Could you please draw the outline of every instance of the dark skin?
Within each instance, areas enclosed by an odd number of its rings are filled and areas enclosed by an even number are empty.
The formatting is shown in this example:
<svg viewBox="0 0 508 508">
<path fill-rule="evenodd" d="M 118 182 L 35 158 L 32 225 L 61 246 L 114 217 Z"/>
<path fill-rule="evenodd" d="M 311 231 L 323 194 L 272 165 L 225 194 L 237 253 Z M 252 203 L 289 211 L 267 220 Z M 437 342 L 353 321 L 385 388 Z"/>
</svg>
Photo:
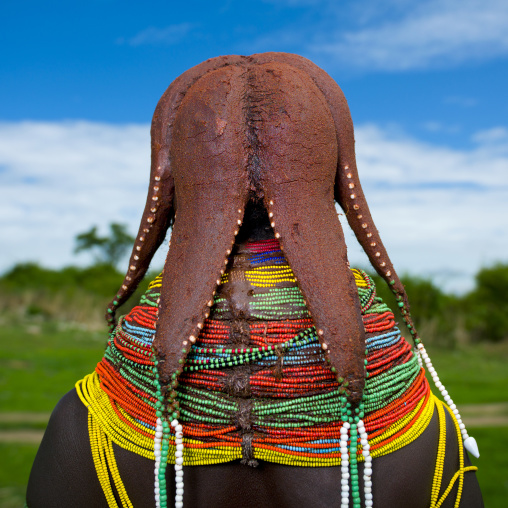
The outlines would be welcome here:
<svg viewBox="0 0 508 508">
<path fill-rule="evenodd" d="M 256 468 L 243 465 L 237 461 L 218 465 L 185 467 L 185 484 L 184 507 L 235 508 L 241 506 L 247 508 L 301 506 L 311 508 L 340 506 L 340 467 L 303 468 L 280 465 L 261 461 Z M 52 415 L 32 469 L 27 492 L 27 503 L 30 508 L 51 507 L 101 508 L 107 505 L 93 465 L 87 427 L 87 410 L 73 390 L 62 398 Z M 438 434 L 437 411 L 429 426 L 419 438 L 408 446 L 389 455 L 373 459 L 373 491 L 376 506 L 382 508 L 428 508 L 436 457 Z M 114 445 L 115 454 L 122 479 L 133 505 L 137 508 L 154 507 L 153 484 L 153 462 Z M 249 206 L 247 216 L 237 239 L 238 245 L 246 241 L 273 238 L 273 232 L 264 214 Z M 458 452 L 456 435 L 451 418 L 447 415 L 446 459 L 442 486 L 446 485 L 458 468 Z M 460 508 L 478 508 L 483 506 L 480 490 L 474 472 L 466 472 Z M 173 470 L 169 467 L 167 473 L 168 497 L 174 497 Z M 442 506 L 446 508 L 454 506 L 456 486 Z M 470 464 L 466 452 L 466 466 Z M 360 479 L 363 467 L 360 463 Z"/>
<path fill-rule="evenodd" d="M 298 506 L 309 508 L 330 508 L 340 506 L 340 467 L 323 467 L 313 468 L 293 467 L 263 462 L 256 468 L 242 465 L 238 461 L 219 465 L 184 467 L 185 486 L 184 506 L 191 508 L 260 508 L 276 508 Z M 27 492 L 28 508 L 106 508 L 107 504 L 96 475 L 91 455 L 87 426 L 87 410 L 72 389 L 59 403 L 52 415 L 32 469 Z M 373 461 L 373 491 L 376 506 L 380 508 L 428 508 L 436 457 L 438 431 L 437 412 L 429 426 L 417 440 L 402 449 Z M 134 508 L 154 508 L 153 481 L 153 462 L 114 445 L 115 454 L 121 476 Z M 451 418 L 447 415 L 447 444 L 443 485 L 447 485 L 458 467 L 457 443 Z M 481 508 L 483 503 L 475 472 L 466 472 L 460 508 Z M 168 498 L 174 497 L 174 483 L 172 467 L 167 472 Z M 455 487 L 442 506 L 446 508 L 454 507 Z M 471 465 L 467 457 L 465 465 Z M 363 464 L 359 468 L 361 478 Z"/>
</svg>

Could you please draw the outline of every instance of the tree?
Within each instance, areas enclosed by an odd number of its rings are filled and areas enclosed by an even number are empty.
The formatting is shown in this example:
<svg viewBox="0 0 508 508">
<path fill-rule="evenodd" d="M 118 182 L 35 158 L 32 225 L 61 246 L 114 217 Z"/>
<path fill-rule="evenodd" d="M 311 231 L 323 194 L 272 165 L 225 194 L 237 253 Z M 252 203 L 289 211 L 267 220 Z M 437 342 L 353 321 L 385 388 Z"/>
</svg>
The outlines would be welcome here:
<svg viewBox="0 0 508 508">
<path fill-rule="evenodd" d="M 469 329 L 477 340 L 501 341 L 508 338 L 508 264 L 499 263 L 492 266 L 483 268 L 475 275 L 476 287 L 470 294 L 466 296 L 466 302 L 468 306 L 468 315 L 467 324 Z"/>
<path fill-rule="evenodd" d="M 75 237 L 76 245 L 74 252 L 76 253 L 88 251 L 94 253 L 96 264 L 107 264 L 116 266 L 133 243 L 135 239 L 128 232 L 125 225 L 116 223 L 111 223 L 109 227 L 110 231 L 110 236 L 100 237 L 97 232 L 97 226 L 93 226 L 89 231 L 79 234 Z"/>
</svg>

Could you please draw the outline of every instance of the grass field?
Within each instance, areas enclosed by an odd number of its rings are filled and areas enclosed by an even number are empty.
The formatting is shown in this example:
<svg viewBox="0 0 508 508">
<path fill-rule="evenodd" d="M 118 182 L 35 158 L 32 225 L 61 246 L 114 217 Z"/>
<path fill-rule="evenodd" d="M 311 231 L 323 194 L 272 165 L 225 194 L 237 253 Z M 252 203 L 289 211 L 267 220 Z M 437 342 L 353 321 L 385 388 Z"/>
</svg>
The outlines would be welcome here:
<svg viewBox="0 0 508 508">
<path fill-rule="evenodd" d="M 0 432 L 7 433 L 12 430 L 41 431 L 44 427 L 44 421 L 62 395 L 72 388 L 79 378 L 92 371 L 102 355 L 108 334 L 50 322 L 33 322 L 16 326 L 0 325 L 0 417 Z M 508 343 L 490 344 L 485 343 L 453 350 L 429 348 L 429 353 L 442 380 L 458 405 L 491 403 L 508 402 Z M 470 433 L 477 439 L 482 457 L 473 463 L 479 467 L 478 475 L 487 508 L 506 508 L 508 504 L 508 459 L 503 447 L 508 441 L 508 425 L 493 427 L 469 428 Z M 0 508 L 11 508 L 23 506 L 25 489 L 31 465 L 38 445 L 25 442 L 8 442 L 4 440 L 0 445 Z M 33 413 L 32 418 L 25 417 L 23 422 L 8 417 L 20 412 Z"/>
</svg>

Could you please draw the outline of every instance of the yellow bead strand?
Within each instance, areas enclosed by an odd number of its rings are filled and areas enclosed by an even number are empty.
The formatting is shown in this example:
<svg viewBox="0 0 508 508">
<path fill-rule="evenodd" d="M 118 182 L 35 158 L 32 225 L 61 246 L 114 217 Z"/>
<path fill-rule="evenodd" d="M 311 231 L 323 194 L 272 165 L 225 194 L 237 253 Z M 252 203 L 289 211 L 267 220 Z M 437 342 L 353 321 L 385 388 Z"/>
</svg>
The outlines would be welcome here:
<svg viewBox="0 0 508 508">
<path fill-rule="evenodd" d="M 459 485 L 455 502 L 454 508 L 459 508 L 460 504 L 463 487 L 464 473 L 468 471 L 475 471 L 479 469 L 475 466 L 470 466 L 464 467 L 464 456 L 462 436 L 460 428 L 455 416 L 448 406 L 440 401 L 438 403 L 443 405 L 449 413 L 453 420 L 457 437 L 459 452 L 459 469 L 452 478 L 447 488 L 442 495 L 439 500 L 434 506 L 432 503 L 430 508 L 440 508 L 448 495 L 451 491 L 456 480 L 459 479 Z"/>
<path fill-rule="evenodd" d="M 155 279 L 149 283 L 148 289 L 159 288 L 157 287 L 162 287 L 162 274 L 161 272 Z"/>
<path fill-rule="evenodd" d="M 367 282 L 364 275 L 357 269 L 352 268 L 351 271 L 353 273 L 355 281 L 357 287 L 362 288 L 367 288 L 368 286 Z"/>
<path fill-rule="evenodd" d="M 104 439 L 105 445 L 105 451 L 107 462 L 108 467 L 115 486 L 120 498 L 121 503 L 124 508 L 134 508 L 128 496 L 124 485 L 121 479 L 118 469 L 111 440 L 106 435 L 102 433 Z"/>
<path fill-rule="evenodd" d="M 416 408 L 402 419 L 392 425 L 382 434 L 369 441 L 371 448 L 371 455 L 373 458 L 382 456 L 404 447 L 412 442 L 420 436 L 428 426 L 433 414 L 435 406 L 435 397 L 432 393 L 418 418 L 407 432 L 402 434 L 392 441 L 379 448 L 372 450 L 372 446 L 384 441 L 404 428 L 413 420 L 424 401 L 419 402 Z"/>
<path fill-rule="evenodd" d="M 102 447 L 101 431 L 99 427 L 93 419 L 93 418 L 90 412 L 88 415 L 88 424 L 91 446 L 92 455 L 97 475 L 107 502 L 110 508 L 118 508 L 113 492 L 107 469 L 103 446 Z"/>
<path fill-rule="evenodd" d="M 442 402 L 437 402 L 439 426 L 439 436 L 438 447 L 435 470 L 432 487 L 431 496 L 431 508 L 435 508 L 438 498 L 443 474 L 446 442 L 446 424 L 445 415 Z"/>
<path fill-rule="evenodd" d="M 288 266 L 275 268 L 271 267 L 262 267 L 245 271 L 246 280 L 250 282 L 251 285 L 257 287 L 273 287 L 282 282 L 296 282 L 296 279 L 291 268 Z"/>
</svg>

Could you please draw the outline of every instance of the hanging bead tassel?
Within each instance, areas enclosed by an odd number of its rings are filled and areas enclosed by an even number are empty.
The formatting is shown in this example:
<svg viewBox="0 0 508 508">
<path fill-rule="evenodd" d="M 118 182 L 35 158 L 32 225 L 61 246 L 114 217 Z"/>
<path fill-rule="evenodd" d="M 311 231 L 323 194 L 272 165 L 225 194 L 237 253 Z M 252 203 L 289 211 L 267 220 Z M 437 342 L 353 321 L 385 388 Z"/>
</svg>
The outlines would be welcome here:
<svg viewBox="0 0 508 508">
<path fill-rule="evenodd" d="M 363 477 L 364 483 L 364 488 L 365 508 L 373 508 L 372 482 L 372 458 L 370 454 L 370 446 L 368 442 L 368 435 L 365 428 L 363 420 L 359 420 L 357 426 L 362 447 L 362 453 L 365 461 Z"/>
<path fill-rule="evenodd" d="M 161 508 L 167 508 L 167 500 L 166 477 L 167 460 L 168 456 L 169 444 L 170 430 L 168 422 L 166 420 L 162 420 L 162 432 L 161 451 L 161 455 L 159 467 L 157 477 L 159 489 L 159 493 L 160 505 Z"/>
<path fill-rule="evenodd" d="M 163 433 L 162 420 L 159 418 L 157 418 L 156 428 L 154 440 L 155 469 L 154 471 L 155 477 L 154 487 L 155 499 L 156 508 L 161 508 L 160 499 L 159 468 L 160 470 L 161 456 L 161 449 L 162 437 Z"/>
<path fill-rule="evenodd" d="M 169 447 L 169 425 L 167 421 L 163 419 L 164 398 L 161 391 L 158 372 L 158 361 L 154 353 L 153 360 L 154 366 L 152 370 L 157 385 L 156 395 L 157 399 L 156 404 L 156 427 L 154 439 L 154 454 L 155 458 L 154 479 L 154 486 L 155 502 L 156 508 L 167 508 L 167 498 L 165 473 L 167 465 L 167 459 Z"/>
<path fill-rule="evenodd" d="M 468 451 L 477 458 L 480 456 L 478 446 L 475 439 L 468 435 L 457 408 L 444 386 L 440 381 L 438 376 L 422 343 L 418 342 L 417 347 L 427 367 L 428 371 L 431 375 L 435 385 L 439 390 L 444 399 L 454 414 L 456 418 L 463 438 L 463 442 L 466 449 Z"/>
<path fill-rule="evenodd" d="M 357 459 L 357 446 L 358 438 L 357 423 L 350 423 L 350 438 L 349 455 L 350 471 L 351 487 L 353 503 L 353 508 L 361 508 L 361 502 L 359 484 L 358 468 Z"/>
<path fill-rule="evenodd" d="M 341 508 L 349 508 L 349 460 L 348 437 L 350 425 L 348 422 L 344 422 L 340 430 L 340 441 L 339 439 L 341 462 Z"/>
<path fill-rule="evenodd" d="M 183 508 L 184 481 L 183 480 L 183 427 L 175 417 L 171 424 L 175 431 L 175 443 L 176 447 L 175 452 L 175 484 L 176 488 L 175 499 L 175 508 Z"/>
</svg>

